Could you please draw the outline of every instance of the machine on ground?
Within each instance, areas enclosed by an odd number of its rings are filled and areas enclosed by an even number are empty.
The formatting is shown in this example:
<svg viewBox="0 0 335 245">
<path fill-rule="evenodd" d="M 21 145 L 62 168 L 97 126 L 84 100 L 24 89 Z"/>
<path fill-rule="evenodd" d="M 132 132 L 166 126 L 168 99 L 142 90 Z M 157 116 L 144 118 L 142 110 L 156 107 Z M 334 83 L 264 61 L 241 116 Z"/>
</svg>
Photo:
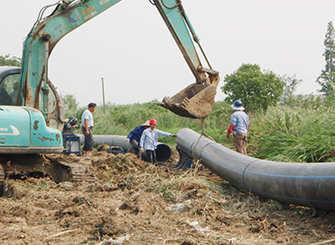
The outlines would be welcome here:
<svg viewBox="0 0 335 245">
<path fill-rule="evenodd" d="M 6 171 L 9 162 L 8 158 L 9 154 L 28 154 L 59 153 L 63 151 L 63 144 L 61 131 L 65 122 L 63 105 L 60 97 L 55 88 L 48 78 L 48 59 L 56 44 L 66 35 L 80 26 L 116 4 L 122 0 L 61 0 L 56 3 L 42 8 L 36 22 L 24 41 L 21 67 L 0 67 L 0 182 L 3 178 L 3 167 Z M 160 105 L 183 117 L 197 118 L 204 119 L 210 114 L 219 81 L 219 73 L 212 68 L 201 46 L 198 38 L 184 10 L 181 0 L 149 0 L 158 10 L 184 57 L 191 71 L 195 78 L 195 82 L 170 98 L 164 98 Z M 208 68 L 203 67 L 195 47 L 194 43 L 198 44 L 202 54 L 207 62 Z M 43 17 L 45 10 L 50 7 L 56 7 L 48 17 Z"/>
</svg>

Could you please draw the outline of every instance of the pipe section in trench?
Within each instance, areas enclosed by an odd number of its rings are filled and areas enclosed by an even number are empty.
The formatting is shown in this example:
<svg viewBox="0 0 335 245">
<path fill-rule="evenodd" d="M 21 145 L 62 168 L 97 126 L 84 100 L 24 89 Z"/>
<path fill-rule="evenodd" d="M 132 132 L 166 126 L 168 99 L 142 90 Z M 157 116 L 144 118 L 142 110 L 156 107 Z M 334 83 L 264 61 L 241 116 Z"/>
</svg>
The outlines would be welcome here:
<svg viewBox="0 0 335 245">
<path fill-rule="evenodd" d="M 333 188 L 335 187 L 335 163 L 289 163 L 268 161 L 255 158 L 238 153 L 223 146 L 187 128 L 179 131 L 176 139 L 177 147 L 188 155 L 196 159 L 200 159 L 202 164 L 234 186 L 252 192 L 257 195 L 284 203 L 335 211 L 335 192 Z"/>
<path fill-rule="evenodd" d="M 106 144 L 112 146 L 119 146 L 123 148 L 126 153 L 131 147 L 129 143 L 130 142 L 125 142 L 126 136 L 110 135 L 95 135 L 93 136 L 94 140 L 94 143 L 99 145 L 104 144 Z M 156 153 L 156 159 L 158 163 L 164 163 L 168 161 L 171 157 L 172 152 L 170 147 L 167 145 L 163 143 L 159 143 L 157 146 Z M 82 135 L 77 135 L 80 139 L 80 143 L 83 144 L 84 142 L 84 136 Z"/>
</svg>

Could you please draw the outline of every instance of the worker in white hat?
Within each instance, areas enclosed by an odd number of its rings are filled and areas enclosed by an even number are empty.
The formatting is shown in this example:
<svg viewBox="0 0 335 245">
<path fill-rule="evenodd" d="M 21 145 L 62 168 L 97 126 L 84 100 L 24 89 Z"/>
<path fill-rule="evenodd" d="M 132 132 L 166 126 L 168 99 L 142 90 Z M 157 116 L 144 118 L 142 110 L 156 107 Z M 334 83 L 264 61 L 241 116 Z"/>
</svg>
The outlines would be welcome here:
<svg viewBox="0 0 335 245">
<path fill-rule="evenodd" d="M 246 148 L 247 146 L 247 132 L 248 134 L 250 128 L 248 115 L 244 112 L 245 108 L 242 106 L 242 102 L 240 100 L 236 100 L 232 106 L 231 104 L 231 108 L 235 111 L 232 115 L 231 118 L 231 123 L 229 128 L 227 132 L 227 138 L 230 138 L 230 134 L 233 133 L 234 139 L 234 144 L 237 152 L 241 153 L 245 155 L 247 154 Z"/>
</svg>

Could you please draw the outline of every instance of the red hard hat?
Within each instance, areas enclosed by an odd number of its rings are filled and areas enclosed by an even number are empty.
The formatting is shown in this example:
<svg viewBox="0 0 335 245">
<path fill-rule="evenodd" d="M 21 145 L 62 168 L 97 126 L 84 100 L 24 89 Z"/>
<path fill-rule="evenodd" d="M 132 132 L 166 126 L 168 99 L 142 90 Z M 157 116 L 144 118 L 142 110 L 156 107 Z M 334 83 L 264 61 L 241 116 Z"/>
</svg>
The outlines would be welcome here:
<svg viewBox="0 0 335 245">
<path fill-rule="evenodd" d="M 151 119 L 149 123 L 150 124 L 152 124 L 157 125 L 157 123 L 156 119 Z"/>
</svg>

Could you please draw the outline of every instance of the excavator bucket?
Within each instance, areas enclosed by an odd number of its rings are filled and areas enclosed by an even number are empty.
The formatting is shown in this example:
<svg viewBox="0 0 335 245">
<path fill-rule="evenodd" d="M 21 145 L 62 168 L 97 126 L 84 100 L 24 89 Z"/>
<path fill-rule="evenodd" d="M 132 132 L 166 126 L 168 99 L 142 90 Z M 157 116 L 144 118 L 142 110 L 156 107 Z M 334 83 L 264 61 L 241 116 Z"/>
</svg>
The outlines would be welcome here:
<svg viewBox="0 0 335 245">
<path fill-rule="evenodd" d="M 157 105 L 159 105 L 167 109 L 180 116 L 185 117 L 202 119 L 208 117 L 212 109 L 213 104 L 216 93 L 217 86 L 219 81 L 219 76 L 210 75 L 210 83 L 206 83 L 200 84 L 195 83 L 190 85 L 172 97 L 170 98 L 166 97 Z"/>
</svg>

